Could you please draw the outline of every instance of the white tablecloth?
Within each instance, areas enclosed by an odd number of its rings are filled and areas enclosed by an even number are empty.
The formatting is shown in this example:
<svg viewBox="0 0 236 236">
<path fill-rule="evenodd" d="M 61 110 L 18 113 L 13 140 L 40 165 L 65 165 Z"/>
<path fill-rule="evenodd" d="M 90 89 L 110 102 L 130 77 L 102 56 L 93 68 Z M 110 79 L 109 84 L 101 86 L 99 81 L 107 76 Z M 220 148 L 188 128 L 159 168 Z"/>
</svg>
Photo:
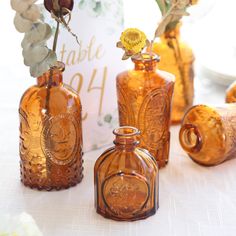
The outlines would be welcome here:
<svg viewBox="0 0 236 236">
<path fill-rule="evenodd" d="M 84 178 L 81 184 L 67 190 L 56 192 L 41 192 L 24 187 L 19 180 L 18 132 L 18 119 L 17 109 L 5 107 L 1 109 L 0 144 L 0 214 L 9 213 L 13 215 L 25 212 L 31 214 L 36 221 L 40 229 L 45 236 L 69 236 L 80 235 L 87 236 L 94 235 L 98 236 L 103 235 L 121 236 L 158 235 L 162 236 L 175 235 L 203 236 L 216 235 L 236 235 L 236 159 L 215 167 L 208 168 L 200 166 L 191 161 L 180 147 L 178 140 L 179 125 L 171 128 L 172 135 L 171 144 L 170 161 L 166 168 L 160 170 L 160 207 L 156 215 L 144 220 L 130 223 L 122 222 L 117 222 L 105 219 L 96 213 L 94 208 L 93 175 L 93 168 L 96 158 L 101 154 L 103 150 L 99 150 L 84 154 Z M 223 102 L 223 93 L 224 89 L 201 83 L 201 94 L 198 92 L 196 98 L 201 102 L 207 99 L 207 101 Z M 209 91 L 216 95 L 210 96 Z"/>
</svg>

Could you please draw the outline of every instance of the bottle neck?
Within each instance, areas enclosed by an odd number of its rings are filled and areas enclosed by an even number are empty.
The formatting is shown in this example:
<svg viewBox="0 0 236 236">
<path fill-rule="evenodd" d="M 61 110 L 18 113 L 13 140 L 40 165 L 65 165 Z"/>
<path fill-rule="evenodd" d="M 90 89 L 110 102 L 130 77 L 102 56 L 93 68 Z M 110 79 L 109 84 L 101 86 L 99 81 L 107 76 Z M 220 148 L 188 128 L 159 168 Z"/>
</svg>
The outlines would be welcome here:
<svg viewBox="0 0 236 236">
<path fill-rule="evenodd" d="M 113 132 L 116 137 L 114 141 L 115 147 L 116 149 L 120 150 L 131 151 L 135 149 L 139 143 L 139 141 L 140 131 L 136 128 L 129 126 L 125 126 L 117 128 Z"/>
<path fill-rule="evenodd" d="M 60 86 L 63 82 L 63 72 L 65 68 L 65 65 L 61 62 L 57 62 L 57 65 L 51 68 L 41 76 L 40 75 L 37 79 L 37 85 L 41 87 L 50 85 L 50 87 L 56 86 Z"/>
<path fill-rule="evenodd" d="M 159 61 L 159 57 L 157 55 L 145 53 L 135 57 L 132 57 L 132 60 L 134 64 L 134 68 L 135 70 L 152 71 L 157 69 L 157 66 Z"/>
<path fill-rule="evenodd" d="M 203 143 L 201 134 L 196 126 L 192 124 L 184 124 L 181 128 L 179 135 L 180 143 L 182 147 L 186 152 L 191 153 L 196 153 L 200 151 Z"/>
</svg>

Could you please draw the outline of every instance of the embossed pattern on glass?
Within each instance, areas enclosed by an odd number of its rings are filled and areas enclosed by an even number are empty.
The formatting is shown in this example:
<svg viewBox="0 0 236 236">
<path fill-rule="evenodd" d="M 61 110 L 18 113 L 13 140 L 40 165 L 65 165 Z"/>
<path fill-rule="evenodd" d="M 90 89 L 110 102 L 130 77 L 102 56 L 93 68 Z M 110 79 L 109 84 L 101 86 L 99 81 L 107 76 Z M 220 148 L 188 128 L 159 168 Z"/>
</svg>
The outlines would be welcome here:
<svg viewBox="0 0 236 236">
<path fill-rule="evenodd" d="M 188 111 L 184 118 L 180 132 L 179 136 L 180 140 L 181 146 L 194 161 L 200 164 L 208 166 L 215 165 L 219 164 L 227 160 L 234 158 L 236 154 L 236 105 L 232 104 L 225 104 L 224 106 L 216 108 L 204 105 L 199 105 L 195 106 Z"/>
<path fill-rule="evenodd" d="M 121 73 L 117 78 L 117 90 L 120 126 L 128 125 L 137 127 L 141 132 L 140 146 L 148 150 L 155 158 L 160 168 L 165 166 L 167 164 L 169 155 L 169 147 L 170 137 L 169 126 L 170 120 L 171 102 L 174 85 L 174 76 L 166 72 L 158 70 L 157 69 L 158 58 L 154 56 L 151 59 L 149 54 L 142 54 L 143 58 L 134 58 L 132 59 L 135 65 L 135 69 Z"/>
<path fill-rule="evenodd" d="M 37 79 L 37 85 L 30 87 L 24 94 L 21 100 L 19 109 L 20 119 L 20 152 L 21 180 L 23 184 L 32 188 L 43 189 L 49 190 L 67 188 L 76 184 L 82 180 L 82 139 L 81 116 L 81 104 L 78 95 L 69 87 L 63 84 L 62 77 L 63 67 L 55 67 Z M 52 76 L 51 84 L 49 85 L 50 72 Z"/>
<path fill-rule="evenodd" d="M 158 69 L 166 71 L 175 75 L 175 85 L 172 104 L 171 123 L 176 124 L 180 123 L 186 111 L 191 107 L 193 103 L 194 91 L 193 81 L 194 77 L 194 72 L 193 67 L 194 57 L 193 53 L 191 49 L 188 45 L 181 41 L 180 36 L 180 23 L 172 30 L 168 31 L 161 37 L 159 42 L 153 44 L 153 51 L 160 56 L 161 60 L 158 65 Z"/>
<path fill-rule="evenodd" d="M 105 151 L 98 159 L 95 164 L 94 171 L 95 195 L 95 206 L 98 213 L 107 218 L 123 221 L 131 221 L 146 218 L 154 214 L 158 208 L 158 203 L 159 199 L 158 192 L 159 185 L 158 180 L 158 169 L 156 161 L 147 150 L 138 147 L 139 141 L 138 142 L 140 132 L 136 128 L 123 126 L 113 131 L 116 137 L 114 142 L 115 146 Z"/>
<path fill-rule="evenodd" d="M 226 97 L 225 99 L 226 103 L 235 103 L 236 101 L 236 82 L 233 82 L 229 87 L 226 92 Z"/>
</svg>

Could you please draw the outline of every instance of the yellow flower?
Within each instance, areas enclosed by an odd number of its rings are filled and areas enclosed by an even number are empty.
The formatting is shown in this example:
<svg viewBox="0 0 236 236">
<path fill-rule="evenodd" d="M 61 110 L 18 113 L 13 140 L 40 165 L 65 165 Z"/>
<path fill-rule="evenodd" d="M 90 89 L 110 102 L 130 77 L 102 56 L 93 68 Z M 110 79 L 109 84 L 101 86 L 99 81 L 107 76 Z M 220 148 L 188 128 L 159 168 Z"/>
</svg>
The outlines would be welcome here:
<svg viewBox="0 0 236 236">
<path fill-rule="evenodd" d="M 122 48 L 124 51 L 125 49 L 125 55 L 124 53 L 123 59 L 126 59 L 133 55 L 140 53 L 143 49 L 148 43 L 148 41 L 144 32 L 140 31 L 139 29 L 133 28 L 128 28 L 122 33 L 120 38 L 120 42 L 117 43 L 117 47 Z"/>
<path fill-rule="evenodd" d="M 134 28 L 127 28 L 122 34 L 120 38 L 122 44 L 126 50 L 133 51 L 134 53 L 138 53 L 142 51 L 146 44 L 146 38 L 147 40 L 145 33 L 144 33 L 138 29 Z"/>
</svg>

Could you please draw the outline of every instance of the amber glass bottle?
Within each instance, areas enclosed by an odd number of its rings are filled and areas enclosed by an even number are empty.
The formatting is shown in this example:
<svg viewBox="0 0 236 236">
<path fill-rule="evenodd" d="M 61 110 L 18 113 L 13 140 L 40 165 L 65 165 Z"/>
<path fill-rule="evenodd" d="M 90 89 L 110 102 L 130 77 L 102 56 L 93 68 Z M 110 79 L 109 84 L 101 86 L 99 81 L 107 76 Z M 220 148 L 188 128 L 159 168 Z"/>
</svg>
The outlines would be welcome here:
<svg viewBox="0 0 236 236">
<path fill-rule="evenodd" d="M 131 221 L 146 218 L 154 214 L 158 208 L 158 189 L 158 168 L 155 160 L 148 151 L 145 150 L 138 147 L 139 142 L 138 137 L 140 133 L 136 128 L 123 126 L 117 129 L 112 132 L 117 136 L 114 142 L 115 146 L 104 152 L 98 159 L 95 164 L 94 171 L 95 193 L 95 206 L 98 213 L 107 218 L 123 221 Z"/>
<path fill-rule="evenodd" d="M 159 167 L 163 167 L 168 163 L 170 137 L 169 126 L 170 120 L 171 102 L 174 85 L 174 76 L 164 71 L 157 70 L 157 65 L 159 60 L 157 56 L 151 56 L 148 54 L 143 54 L 142 57 L 136 57 L 131 59 L 136 67 L 132 70 L 124 72 L 118 75 L 117 80 L 117 90 L 120 126 L 128 125 L 136 127 L 141 131 L 141 138 L 140 146 L 148 150 L 157 160 Z"/>
<path fill-rule="evenodd" d="M 24 94 L 21 100 L 19 109 L 20 117 L 20 135 L 21 179 L 24 185 L 34 188 L 47 190 L 67 188 L 76 184 L 82 180 L 82 139 L 81 116 L 81 104 L 78 95 L 69 87 L 63 84 L 62 79 L 62 73 L 64 69 L 64 64 L 58 62 L 58 66 L 54 67 L 37 79 L 37 85 L 30 87 Z"/>
<path fill-rule="evenodd" d="M 185 113 L 193 104 L 194 90 L 193 80 L 194 78 L 193 64 L 194 60 L 193 52 L 189 46 L 181 41 L 180 36 L 180 28 L 181 24 L 179 22 L 173 29 L 167 30 L 157 43 L 154 43 L 153 47 L 153 51 L 160 56 L 161 60 L 158 66 L 159 69 L 169 72 L 175 75 L 175 85 L 173 97 L 171 119 L 171 123 L 176 124 L 180 123 Z"/>
<path fill-rule="evenodd" d="M 214 108 L 209 106 L 203 105 L 199 105 L 195 106 L 188 111 L 183 120 L 183 121 L 179 136 L 181 145 L 183 148 L 194 161 L 200 164 L 208 166 L 216 165 L 224 161 L 235 157 L 236 151 L 236 105 L 232 104 L 227 104 L 219 108 Z"/>
<path fill-rule="evenodd" d="M 232 83 L 229 87 L 226 92 L 226 103 L 235 103 L 236 101 L 236 82 Z"/>
</svg>

